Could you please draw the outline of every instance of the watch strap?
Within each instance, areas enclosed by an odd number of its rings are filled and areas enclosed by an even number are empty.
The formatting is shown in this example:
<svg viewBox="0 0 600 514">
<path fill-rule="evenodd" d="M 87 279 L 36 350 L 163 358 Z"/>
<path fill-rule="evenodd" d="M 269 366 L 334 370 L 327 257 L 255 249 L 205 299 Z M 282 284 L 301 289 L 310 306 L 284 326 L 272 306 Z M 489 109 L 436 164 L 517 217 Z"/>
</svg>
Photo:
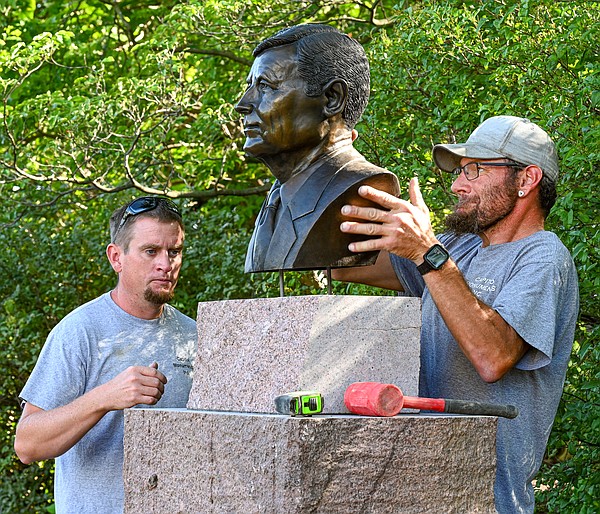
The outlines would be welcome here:
<svg viewBox="0 0 600 514">
<path fill-rule="evenodd" d="M 434 270 L 433 269 L 429 263 L 425 260 L 424 261 L 424 262 L 417 266 L 417 269 L 421 275 L 424 275 L 430 271 Z"/>
</svg>

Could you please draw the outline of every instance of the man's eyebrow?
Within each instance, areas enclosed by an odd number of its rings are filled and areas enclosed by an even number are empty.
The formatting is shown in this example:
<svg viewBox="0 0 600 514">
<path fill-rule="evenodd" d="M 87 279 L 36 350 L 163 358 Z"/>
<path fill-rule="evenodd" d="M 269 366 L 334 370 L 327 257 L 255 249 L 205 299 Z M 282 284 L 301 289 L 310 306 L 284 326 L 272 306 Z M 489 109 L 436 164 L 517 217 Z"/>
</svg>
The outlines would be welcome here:
<svg viewBox="0 0 600 514">
<path fill-rule="evenodd" d="M 160 248 L 160 245 L 155 244 L 151 243 L 146 243 L 148 244 L 142 244 L 138 246 L 139 250 L 141 251 L 152 250 L 156 250 Z"/>
<path fill-rule="evenodd" d="M 141 249 L 158 249 L 163 248 L 163 245 L 153 243 L 149 243 L 141 246 Z M 168 246 L 169 251 L 170 250 L 179 250 L 183 249 L 184 245 L 183 243 L 178 245 Z"/>
</svg>

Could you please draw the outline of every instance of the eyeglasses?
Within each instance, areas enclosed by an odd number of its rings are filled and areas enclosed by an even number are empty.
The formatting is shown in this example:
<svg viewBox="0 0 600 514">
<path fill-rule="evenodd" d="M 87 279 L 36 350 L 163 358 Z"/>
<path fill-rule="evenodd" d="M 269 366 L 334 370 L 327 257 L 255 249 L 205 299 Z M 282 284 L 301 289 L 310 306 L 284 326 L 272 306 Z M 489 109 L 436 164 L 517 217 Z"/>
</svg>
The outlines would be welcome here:
<svg viewBox="0 0 600 514">
<path fill-rule="evenodd" d="M 165 208 L 174 213 L 181 218 L 181 213 L 173 202 L 165 198 L 149 197 L 142 197 L 131 202 L 126 208 L 122 216 L 116 231 L 115 232 L 115 236 L 130 217 L 133 217 L 145 212 L 153 210 L 162 204 Z"/>
<path fill-rule="evenodd" d="M 519 163 L 513 162 L 501 163 L 491 162 L 471 162 L 461 166 L 457 167 L 452 170 L 452 174 L 458 176 L 463 171 L 466 179 L 470 181 L 474 180 L 478 178 L 482 169 L 486 167 L 502 167 L 523 168 L 527 166 Z"/>
</svg>

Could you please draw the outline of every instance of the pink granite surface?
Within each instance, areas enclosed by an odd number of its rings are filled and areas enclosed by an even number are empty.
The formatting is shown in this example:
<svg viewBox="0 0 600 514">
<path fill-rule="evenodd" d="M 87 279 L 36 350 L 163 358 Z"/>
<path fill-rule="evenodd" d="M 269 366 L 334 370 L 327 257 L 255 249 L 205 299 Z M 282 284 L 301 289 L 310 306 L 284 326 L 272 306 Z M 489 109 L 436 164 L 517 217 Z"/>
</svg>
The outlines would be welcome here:
<svg viewBox="0 0 600 514">
<path fill-rule="evenodd" d="M 414 298 L 400 297 L 318 296 L 302 296 L 277 298 L 207 302 L 198 305 L 199 346 L 194 368 L 194 382 L 187 407 L 191 409 L 274 413 L 274 396 L 297 390 L 319 390 L 325 397 L 325 413 L 347 413 L 342 397 L 346 387 L 355 381 L 375 381 L 397 384 L 406 395 L 418 395 L 420 317 L 420 301 Z"/>
<path fill-rule="evenodd" d="M 341 514 L 456 513 L 494 513 L 493 487 L 495 472 L 495 434 L 497 418 L 485 417 L 405 415 L 389 418 L 334 416 L 295 418 L 279 415 L 150 409 L 129 409 L 125 414 L 124 454 L 125 513 L 274 514 Z"/>
</svg>

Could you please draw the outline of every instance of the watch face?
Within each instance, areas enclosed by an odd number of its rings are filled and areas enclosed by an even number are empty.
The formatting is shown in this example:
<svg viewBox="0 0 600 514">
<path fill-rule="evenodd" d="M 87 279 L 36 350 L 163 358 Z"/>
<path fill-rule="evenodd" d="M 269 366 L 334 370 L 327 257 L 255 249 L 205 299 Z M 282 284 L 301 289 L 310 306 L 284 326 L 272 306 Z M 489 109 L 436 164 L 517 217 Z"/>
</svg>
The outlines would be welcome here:
<svg viewBox="0 0 600 514">
<path fill-rule="evenodd" d="M 437 270 L 448 260 L 449 256 L 446 250 L 439 246 L 440 245 L 436 245 L 430 249 L 425 256 L 425 258 L 432 267 Z"/>
</svg>

